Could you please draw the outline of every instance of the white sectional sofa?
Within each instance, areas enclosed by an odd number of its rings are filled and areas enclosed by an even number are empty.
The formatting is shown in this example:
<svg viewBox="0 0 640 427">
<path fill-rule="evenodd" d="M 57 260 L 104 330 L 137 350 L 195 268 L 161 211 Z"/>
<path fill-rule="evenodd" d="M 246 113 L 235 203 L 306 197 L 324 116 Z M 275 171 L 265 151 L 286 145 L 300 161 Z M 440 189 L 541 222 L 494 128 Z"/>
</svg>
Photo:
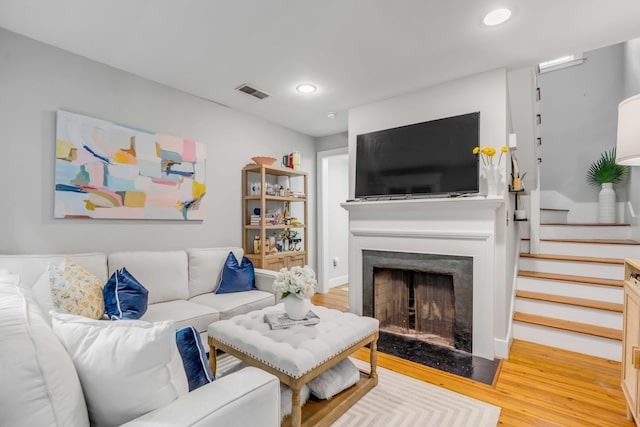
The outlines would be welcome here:
<svg viewBox="0 0 640 427">
<path fill-rule="evenodd" d="M 66 255 L 0 255 L 0 268 L 20 276 L 20 287 L 0 282 L 0 409 L 0 426 L 88 426 L 84 400 L 71 398 L 77 379 L 71 363 L 31 292 L 20 288 L 31 288 L 47 270 L 49 265 L 61 263 Z M 73 254 L 68 256 L 106 283 L 112 272 L 124 266 L 149 292 L 148 310 L 141 320 L 153 321 L 174 320 L 177 328 L 192 325 L 205 337 L 209 323 L 275 304 L 277 300 L 272 288 L 275 272 L 256 269 L 256 290 L 220 295 L 212 293 L 219 283 L 224 263 L 231 250 L 239 261 L 243 257 L 241 248 L 211 248 L 180 251 L 135 251 L 110 253 Z M 206 385 L 140 417 L 127 424 L 133 426 L 244 426 L 248 425 L 275 426 L 280 425 L 280 386 L 277 377 L 255 368 L 246 368 Z"/>
<path fill-rule="evenodd" d="M 255 269 L 257 290 L 236 293 L 220 294 L 213 293 L 219 283 L 225 260 L 231 251 L 240 262 L 243 255 L 243 249 L 235 247 L 199 248 L 171 251 L 137 251 L 115 252 L 110 254 L 98 253 L 72 254 L 67 256 L 97 276 L 104 284 L 115 270 L 124 267 L 149 291 L 148 308 L 142 319 L 148 321 L 174 320 L 177 328 L 193 326 L 202 334 L 203 344 L 207 347 L 206 333 L 209 323 L 273 305 L 279 301 L 272 288 L 275 272 L 267 270 Z M 19 275 L 21 279 L 21 286 L 31 288 L 46 270 L 49 264 L 56 264 L 64 261 L 65 255 L 0 255 L 0 268 Z"/>
<path fill-rule="evenodd" d="M 28 290 L 21 289 L 13 284 L 4 283 L 0 282 L 0 427 L 89 427 L 89 413 L 72 359 L 50 326 L 46 317 Z M 233 427 L 256 426 L 267 426 L 276 427 L 280 425 L 280 387 L 278 378 L 260 369 L 250 367 L 225 376 L 184 395 L 178 395 L 172 400 L 130 421 L 126 425 L 131 427 L 226 426 Z"/>
</svg>

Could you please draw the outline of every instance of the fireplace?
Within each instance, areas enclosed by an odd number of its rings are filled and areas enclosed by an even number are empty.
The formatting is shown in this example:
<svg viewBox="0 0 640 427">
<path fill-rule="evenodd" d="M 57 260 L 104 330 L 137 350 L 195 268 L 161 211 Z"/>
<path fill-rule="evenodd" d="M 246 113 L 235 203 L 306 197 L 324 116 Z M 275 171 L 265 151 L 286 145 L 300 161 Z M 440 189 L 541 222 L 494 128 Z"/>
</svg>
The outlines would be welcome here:
<svg viewBox="0 0 640 427">
<path fill-rule="evenodd" d="M 454 290 L 455 324 L 457 341 L 471 341 L 470 346 L 472 355 L 491 360 L 498 356 L 507 358 L 509 345 L 509 311 L 512 288 L 505 283 L 510 276 L 505 273 L 512 257 L 508 254 L 517 242 L 507 242 L 505 218 L 509 218 L 503 198 L 460 197 L 443 199 L 424 199 L 353 202 L 341 204 L 349 213 L 349 312 L 372 316 L 374 296 L 372 286 L 374 267 L 429 272 L 435 274 L 452 275 Z M 367 262 L 366 269 L 364 256 L 373 252 L 384 252 L 396 257 L 393 264 Z M 457 272 L 455 261 L 464 260 L 462 268 Z M 424 263 L 432 263 L 433 269 L 425 270 Z M 446 350 L 461 354 L 465 351 Z M 445 265 L 453 267 L 444 269 Z"/>
<path fill-rule="evenodd" d="M 419 340 L 469 353 L 472 353 L 473 311 L 473 257 L 414 253 L 365 250 L 362 252 L 363 262 L 363 314 L 377 318 L 380 322 L 381 331 L 399 335 L 407 339 Z"/>
</svg>

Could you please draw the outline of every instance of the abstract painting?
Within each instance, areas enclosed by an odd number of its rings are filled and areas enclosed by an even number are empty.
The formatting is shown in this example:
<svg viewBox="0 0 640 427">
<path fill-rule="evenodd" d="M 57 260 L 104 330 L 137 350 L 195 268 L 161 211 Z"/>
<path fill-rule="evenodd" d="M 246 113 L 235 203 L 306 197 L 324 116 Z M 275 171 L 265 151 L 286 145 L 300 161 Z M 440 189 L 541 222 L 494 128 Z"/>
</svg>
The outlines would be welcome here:
<svg viewBox="0 0 640 427">
<path fill-rule="evenodd" d="M 55 163 L 55 218 L 140 219 L 202 220 L 204 216 L 204 197 L 206 193 L 206 146 L 201 143 L 63 111 L 57 111 L 57 120 Z"/>
</svg>

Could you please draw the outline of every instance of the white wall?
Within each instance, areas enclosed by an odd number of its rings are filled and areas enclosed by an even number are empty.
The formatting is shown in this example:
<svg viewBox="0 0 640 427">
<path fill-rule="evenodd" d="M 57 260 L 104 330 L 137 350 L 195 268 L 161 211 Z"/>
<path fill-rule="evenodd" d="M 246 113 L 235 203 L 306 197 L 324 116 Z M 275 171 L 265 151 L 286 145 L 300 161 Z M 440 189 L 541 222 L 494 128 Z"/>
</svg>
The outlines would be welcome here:
<svg viewBox="0 0 640 427">
<path fill-rule="evenodd" d="M 507 143 L 507 130 L 511 128 L 507 123 L 507 83 L 506 70 L 500 69 L 471 76 L 419 91 L 359 107 L 349 110 L 349 152 L 355 153 L 356 138 L 359 134 L 472 112 L 480 110 L 480 144 L 490 146 L 499 147 Z M 507 260 L 507 242 L 514 232 L 513 221 L 506 225 L 507 209 L 504 203 L 496 212 L 495 246 L 494 287 L 494 338 L 496 342 L 496 354 L 505 358 L 508 353 L 508 328 L 510 321 L 511 292 L 512 288 L 511 271 L 507 271 L 512 262 Z M 355 157 L 350 155 L 350 198 L 354 196 L 355 180 Z M 350 283 L 353 279 L 352 274 L 362 274 L 350 271 Z"/>
<path fill-rule="evenodd" d="M 95 251 L 183 249 L 189 247 L 242 246 L 241 203 L 241 169 L 256 155 L 269 155 L 278 158 L 292 149 L 300 150 L 302 157 L 301 169 L 309 172 L 309 263 L 315 267 L 315 150 L 315 142 L 313 138 L 263 120 L 61 50 L 7 31 L 0 28 L 0 141 L 2 164 L 0 168 L 0 253 L 65 253 Z M 203 222 L 53 219 L 55 114 L 59 108 L 64 110 L 203 142 L 207 145 L 207 181 L 206 216 Z"/>
<path fill-rule="evenodd" d="M 516 133 L 517 147 L 512 153 L 517 159 L 519 167 L 521 173 L 526 172 L 527 174 L 524 180 L 524 189 L 535 189 L 537 167 L 534 146 L 535 141 L 534 120 L 535 115 L 534 110 L 534 105 L 535 79 L 533 67 L 526 67 L 515 70 L 508 71 L 508 92 L 511 132 Z"/>
<path fill-rule="evenodd" d="M 585 59 L 583 64 L 541 74 L 538 79 L 541 90 L 540 110 L 542 117 L 540 132 L 542 138 L 541 191 L 553 190 L 578 203 L 597 202 L 599 188 L 589 185 L 586 180 L 586 174 L 590 165 L 599 159 L 601 153 L 615 147 L 617 130 L 617 105 L 623 98 L 624 92 L 623 44 L 617 45 L 584 53 Z M 616 184 L 617 201 L 626 199 L 626 183 Z M 542 207 L 561 208 L 558 206 L 547 206 L 543 197 Z"/>
<path fill-rule="evenodd" d="M 334 287 L 348 282 L 348 247 L 349 227 L 348 222 L 349 218 L 348 213 L 339 205 L 348 199 L 348 191 L 349 163 L 348 155 L 332 156 L 327 159 L 328 165 L 328 195 L 327 199 L 328 203 L 328 242 L 323 243 L 328 245 L 328 254 L 329 256 L 327 261 L 329 266 L 328 285 Z M 337 265 L 333 265 L 333 259 L 338 259 Z"/>
</svg>

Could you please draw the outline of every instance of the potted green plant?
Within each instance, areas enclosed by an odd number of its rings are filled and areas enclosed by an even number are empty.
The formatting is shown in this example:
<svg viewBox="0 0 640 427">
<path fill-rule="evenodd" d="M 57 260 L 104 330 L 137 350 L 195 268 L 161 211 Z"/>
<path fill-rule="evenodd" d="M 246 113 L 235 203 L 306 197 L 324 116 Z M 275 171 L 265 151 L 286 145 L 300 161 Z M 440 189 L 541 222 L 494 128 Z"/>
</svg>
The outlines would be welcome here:
<svg viewBox="0 0 640 427">
<path fill-rule="evenodd" d="M 616 223 L 616 215 L 615 202 L 616 198 L 613 183 L 619 182 L 627 176 L 629 172 L 629 166 L 618 165 L 615 161 L 616 157 L 616 149 L 613 148 L 609 151 L 603 152 L 599 160 L 591 164 L 587 173 L 587 180 L 590 185 L 598 186 L 602 187 L 599 193 L 599 210 L 598 217 L 600 223 Z"/>
</svg>

